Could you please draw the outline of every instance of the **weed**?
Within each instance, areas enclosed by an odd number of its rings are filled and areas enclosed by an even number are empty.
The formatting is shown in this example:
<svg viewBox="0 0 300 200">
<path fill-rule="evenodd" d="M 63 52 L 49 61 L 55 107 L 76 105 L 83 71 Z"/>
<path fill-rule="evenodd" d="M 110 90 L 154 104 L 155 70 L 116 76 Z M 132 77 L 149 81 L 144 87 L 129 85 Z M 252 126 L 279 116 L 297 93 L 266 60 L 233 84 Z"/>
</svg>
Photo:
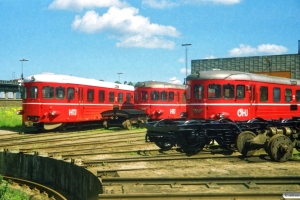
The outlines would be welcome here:
<svg viewBox="0 0 300 200">
<path fill-rule="evenodd" d="M 28 200 L 30 199 L 28 195 L 24 192 L 23 191 L 15 190 L 10 187 L 11 181 L 4 181 L 2 176 L 0 174 L 0 199 L 3 200 L 7 200 L 11 199 L 18 200 Z"/>
<path fill-rule="evenodd" d="M 10 106 L 12 107 L 0 107 L 0 127 L 18 127 L 22 126 L 22 116 L 16 114 L 17 110 L 21 110 L 21 107 L 16 107 Z"/>
</svg>

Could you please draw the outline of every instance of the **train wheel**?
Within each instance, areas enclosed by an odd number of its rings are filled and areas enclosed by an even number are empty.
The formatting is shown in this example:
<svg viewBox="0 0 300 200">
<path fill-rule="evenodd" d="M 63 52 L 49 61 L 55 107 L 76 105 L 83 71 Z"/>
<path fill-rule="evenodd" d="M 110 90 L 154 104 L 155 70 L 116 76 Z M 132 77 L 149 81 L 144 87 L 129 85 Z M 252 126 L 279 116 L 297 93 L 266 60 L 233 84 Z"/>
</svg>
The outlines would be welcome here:
<svg viewBox="0 0 300 200">
<path fill-rule="evenodd" d="M 132 126 L 130 120 L 127 120 L 122 123 L 122 124 L 125 129 L 131 130 Z"/>
<path fill-rule="evenodd" d="M 103 125 L 105 129 L 109 129 L 108 123 L 109 122 L 105 120 L 103 123 Z"/>
<path fill-rule="evenodd" d="M 268 151 L 269 155 L 272 159 L 276 161 L 283 162 L 287 161 L 291 157 L 293 149 L 293 145 L 291 140 L 286 136 L 281 134 L 275 134 L 270 140 L 268 144 Z"/>
<path fill-rule="evenodd" d="M 256 137 L 255 133 L 254 133 L 250 131 L 244 131 L 238 135 L 236 143 L 237 149 L 244 157 L 249 157 L 253 155 L 256 151 L 256 149 L 252 149 L 249 145 L 246 144 L 246 142 Z"/>
<path fill-rule="evenodd" d="M 190 144 L 186 147 L 182 146 L 181 148 L 184 152 L 189 153 L 196 154 L 201 151 L 204 147 L 205 146 L 205 142 L 196 142 L 192 144 Z"/>
<path fill-rule="evenodd" d="M 81 130 L 82 128 L 82 124 L 81 123 L 77 123 L 76 126 L 78 130 Z"/>
<path fill-rule="evenodd" d="M 155 142 L 155 143 L 161 150 L 165 151 L 169 150 L 176 144 L 176 140 L 175 138 L 165 137 L 159 137 L 161 138 L 156 138 L 154 142 Z"/>
</svg>

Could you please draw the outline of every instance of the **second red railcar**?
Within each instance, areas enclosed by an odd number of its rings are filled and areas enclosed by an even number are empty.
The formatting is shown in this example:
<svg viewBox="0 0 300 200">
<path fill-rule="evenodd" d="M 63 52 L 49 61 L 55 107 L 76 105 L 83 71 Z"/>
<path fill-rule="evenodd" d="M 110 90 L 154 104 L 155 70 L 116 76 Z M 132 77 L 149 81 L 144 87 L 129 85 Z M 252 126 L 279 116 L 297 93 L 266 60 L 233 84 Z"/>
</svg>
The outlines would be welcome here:
<svg viewBox="0 0 300 200">
<path fill-rule="evenodd" d="M 138 82 L 135 86 L 134 101 L 135 109 L 143 111 L 149 116 L 149 121 L 153 120 L 168 119 L 185 119 L 186 106 L 185 91 L 186 85 L 174 84 L 165 82 L 151 81 L 146 81 L 144 82 Z"/>
</svg>

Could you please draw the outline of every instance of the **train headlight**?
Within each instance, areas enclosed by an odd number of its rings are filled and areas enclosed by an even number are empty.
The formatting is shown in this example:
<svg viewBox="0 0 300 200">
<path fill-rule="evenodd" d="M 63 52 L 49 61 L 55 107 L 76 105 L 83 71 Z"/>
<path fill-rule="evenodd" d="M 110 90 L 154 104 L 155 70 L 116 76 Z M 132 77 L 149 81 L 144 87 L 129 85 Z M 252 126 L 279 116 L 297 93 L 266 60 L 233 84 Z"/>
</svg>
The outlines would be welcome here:
<svg viewBox="0 0 300 200">
<path fill-rule="evenodd" d="M 187 117 L 187 113 L 185 112 L 181 112 L 180 115 L 181 118 L 186 118 Z"/>
<path fill-rule="evenodd" d="M 155 112 L 158 112 L 156 113 L 160 115 L 164 113 L 164 111 L 163 110 L 159 110 Z"/>
<path fill-rule="evenodd" d="M 56 116 L 60 115 L 60 111 L 52 111 L 51 110 L 50 115 L 55 116 Z"/>
<path fill-rule="evenodd" d="M 24 114 L 24 110 L 19 110 L 15 112 L 17 113 L 15 114 L 19 115 L 23 115 Z"/>
</svg>

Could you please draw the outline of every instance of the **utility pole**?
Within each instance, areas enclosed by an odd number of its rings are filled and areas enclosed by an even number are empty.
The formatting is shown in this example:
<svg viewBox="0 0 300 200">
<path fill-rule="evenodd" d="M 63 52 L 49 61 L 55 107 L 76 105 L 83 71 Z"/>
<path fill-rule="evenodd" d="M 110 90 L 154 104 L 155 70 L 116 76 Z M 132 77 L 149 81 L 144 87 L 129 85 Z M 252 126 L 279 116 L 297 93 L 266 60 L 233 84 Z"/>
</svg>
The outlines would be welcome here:
<svg viewBox="0 0 300 200">
<path fill-rule="evenodd" d="M 185 46 L 186 56 L 186 76 L 187 78 L 187 74 L 188 62 L 188 46 L 192 45 L 190 44 L 185 43 L 187 44 L 182 44 L 182 46 Z M 184 84 L 186 84 L 186 78 L 185 79 L 184 83 L 185 82 Z"/>
</svg>

